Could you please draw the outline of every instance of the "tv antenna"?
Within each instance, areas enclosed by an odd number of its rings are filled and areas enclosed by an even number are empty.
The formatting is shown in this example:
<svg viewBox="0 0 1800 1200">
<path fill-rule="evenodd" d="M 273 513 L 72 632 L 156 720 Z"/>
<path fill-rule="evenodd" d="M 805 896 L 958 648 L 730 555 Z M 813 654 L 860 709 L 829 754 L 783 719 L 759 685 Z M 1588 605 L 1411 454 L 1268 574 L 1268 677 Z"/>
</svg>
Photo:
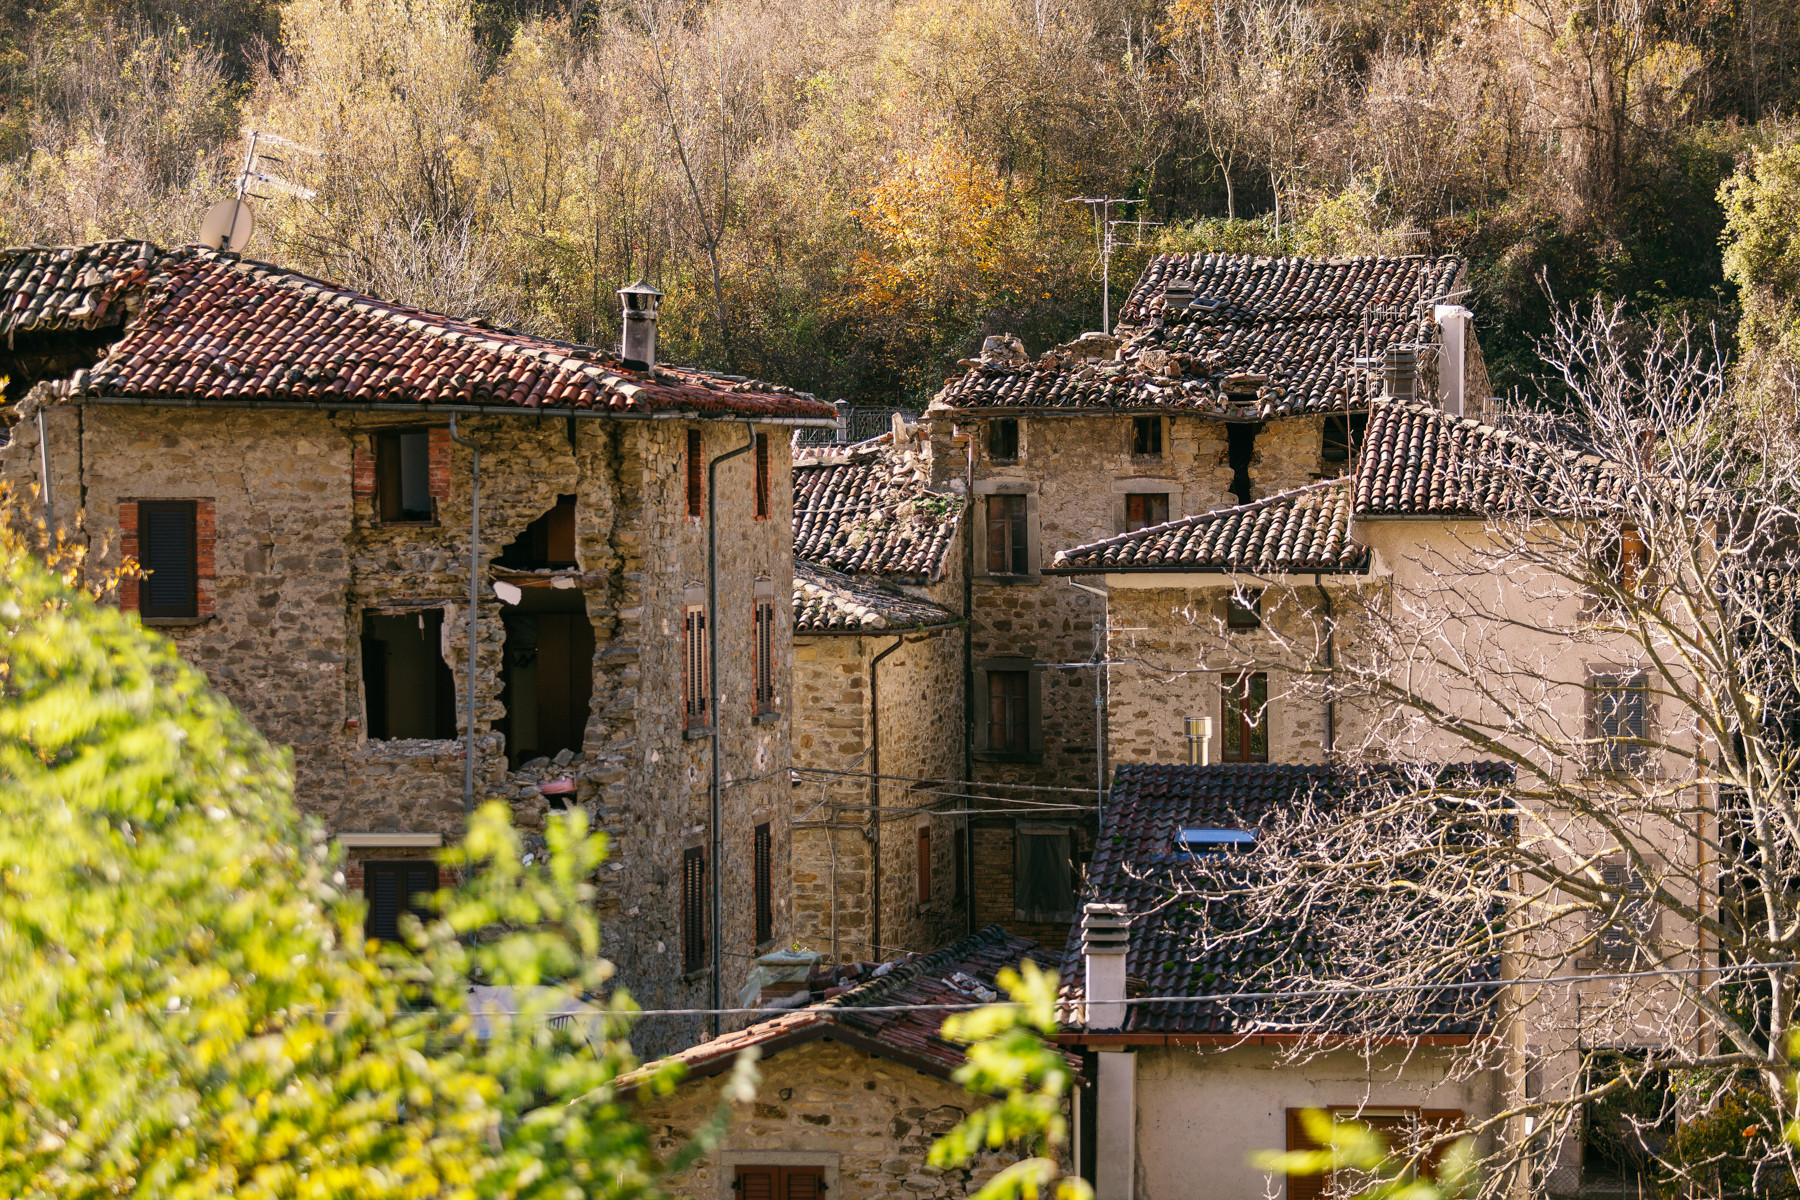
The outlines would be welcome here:
<svg viewBox="0 0 1800 1200">
<path fill-rule="evenodd" d="M 211 206 L 203 217 L 198 240 L 202 244 L 223 252 L 242 251 L 254 231 L 254 213 L 247 198 L 268 199 L 272 198 L 252 189 L 252 184 L 277 192 L 309 200 L 316 195 L 315 191 L 263 170 L 264 163 L 277 163 L 286 168 L 289 160 L 259 148 L 264 144 L 274 145 L 316 158 L 323 156 L 320 151 L 275 134 L 253 130 L 248 134 L 246 156 L 235 185 L 235 195 Z"/>
<path fill-rule="evenodd" d="M 1115 231 L 1121 228 L 1138 229 L 1160 225 L 1162 223 L 1113 217 L 1112 212 L 1113 206 L 1143 205 L 1146 200 L 1102 196 L 1069 198 L 1065 203 L 1081 203 L 1089 208 L 1096 221 L 1097 250 L 1102 266 L 1102 333 L 1110 333 L 1110 260 L 1114 250 L 1120 246 L 1136 246 L 1144 243 L 1136 241 L 1119 242 Z"/>
</svg>

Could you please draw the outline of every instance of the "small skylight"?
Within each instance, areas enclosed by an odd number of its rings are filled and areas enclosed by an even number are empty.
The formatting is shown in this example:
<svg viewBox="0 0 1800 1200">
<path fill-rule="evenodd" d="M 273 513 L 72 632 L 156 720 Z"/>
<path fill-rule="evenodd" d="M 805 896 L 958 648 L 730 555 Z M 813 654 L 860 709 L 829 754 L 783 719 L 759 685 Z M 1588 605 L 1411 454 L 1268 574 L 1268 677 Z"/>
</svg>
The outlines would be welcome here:
<svg viewBox="0 0 1800 1200">
<path fill-rule="evenodd" d="M 1242 853 L 1254 847 L 1256 840 L 1254 833 L 1234 829 L 1189 827 L 1180 829 L 1176 837 L 1177 845 L 1195 854 Z"/>
</svg>

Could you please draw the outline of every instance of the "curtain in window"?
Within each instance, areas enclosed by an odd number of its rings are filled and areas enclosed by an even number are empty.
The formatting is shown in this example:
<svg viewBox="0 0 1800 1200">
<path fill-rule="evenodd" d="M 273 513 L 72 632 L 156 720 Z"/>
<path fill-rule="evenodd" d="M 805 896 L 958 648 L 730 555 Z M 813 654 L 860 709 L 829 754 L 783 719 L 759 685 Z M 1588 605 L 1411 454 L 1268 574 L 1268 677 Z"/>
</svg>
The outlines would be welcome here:
<svg viewBox="0 0 1800 1200">
<path fill-rule="evenodd" d="M 1069 834 L 1068 830 L 1042 831 L 1021 829 L 1018 834 L 1018 853 L 1015 901 L 1017 919 L 1033 921 L 1072 921 L 1074 914 L 1074 898 Z"/>
</svg>

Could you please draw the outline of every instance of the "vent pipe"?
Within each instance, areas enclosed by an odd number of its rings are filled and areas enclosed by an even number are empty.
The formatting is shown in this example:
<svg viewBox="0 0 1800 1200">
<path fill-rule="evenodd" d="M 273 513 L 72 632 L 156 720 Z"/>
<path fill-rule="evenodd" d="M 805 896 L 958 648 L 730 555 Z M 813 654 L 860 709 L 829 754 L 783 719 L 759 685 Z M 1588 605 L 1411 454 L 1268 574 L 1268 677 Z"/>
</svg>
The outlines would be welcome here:
<svg viewBox="0 0 1800 1200">
<path fill-rule="evenodd" d="M 1087 1006 L 1086 1023 L 1089 1029 L 1119 1029 L 1124 1023 L 1126 1012 L 1126 958 L 1129 945 L 1129 915 L 1124 905 L 1090 902 L 1084 906 L 1083 952 Z"/>
<path fill-rule="evenodd" d="M 1188 765 L 1209 766 L 1210 746 L 1212 731 L 1212 717 L 1187 717 L 1185 721 L 1185 733 Z"/>
<path fill-rule="evenodd" d="M 1164 315 L 1185 311 L 1192 306 L 1196 293 L 1194 280 L 1182 278 L 1169 281 L 1164 290 Z"/>
<path fill-rule="evenodd" d="M 1384 387 L 1387 397 L 1408 402 L 1414 398 L 1417 369 L 1417 347 L 1410 345 L 1390 345 L 1385 351 L 1383 363 Z"/>
<path fill-rule="evenodd" d="M 621 354 L 625 368 L 648 373 L 656 362 L 656 330 L 659 300 L 664 295 L 641 277 L 638 281 L 618 291 L 623 307 Z"/>
</svg>

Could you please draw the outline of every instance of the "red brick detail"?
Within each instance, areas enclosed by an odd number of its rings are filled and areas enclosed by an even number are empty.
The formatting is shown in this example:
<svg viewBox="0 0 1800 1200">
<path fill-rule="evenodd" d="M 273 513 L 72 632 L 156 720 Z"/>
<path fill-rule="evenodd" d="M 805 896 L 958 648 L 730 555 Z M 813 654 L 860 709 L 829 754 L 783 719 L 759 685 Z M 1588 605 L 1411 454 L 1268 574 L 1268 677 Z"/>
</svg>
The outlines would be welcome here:
<svg viewBox="0 0 1800 1200">
<path fill-rule="evenodd" d="M 445 501 L 449 499 L 451 488 L 451 461 L 453 445 L 448 427 L 434 427 L 429 430 L 428 452 L 429 456 L 429 493 L 434 500 Z"/>
<path fill-rule="evenodd" d="M 354 500 L 373 500 L 376 490 L 376 462 L 372 436 L 359 434 L 352 437 L 352 488 Z"/>
<path fill-rule="evenodd" d="M 215 583 L 215 505 L 212 499 L 196 499 L 196 564 L 197 586 L 197 615 L 203 619 L 215 615 L 216 588 Z"/>
<path fill-rule="evenodd" d="M 121 557 L 136 560 L 139 548 L 138 506 L 136 500 L 124 500 L 119 503 L 120 549 Z M 139 581 L 135 578 L 128 578 L 121 581 L 118 590 L 118 597 L 120 608 L 127 611 L 137 611 L 139 604 Z"/>
</svg>

